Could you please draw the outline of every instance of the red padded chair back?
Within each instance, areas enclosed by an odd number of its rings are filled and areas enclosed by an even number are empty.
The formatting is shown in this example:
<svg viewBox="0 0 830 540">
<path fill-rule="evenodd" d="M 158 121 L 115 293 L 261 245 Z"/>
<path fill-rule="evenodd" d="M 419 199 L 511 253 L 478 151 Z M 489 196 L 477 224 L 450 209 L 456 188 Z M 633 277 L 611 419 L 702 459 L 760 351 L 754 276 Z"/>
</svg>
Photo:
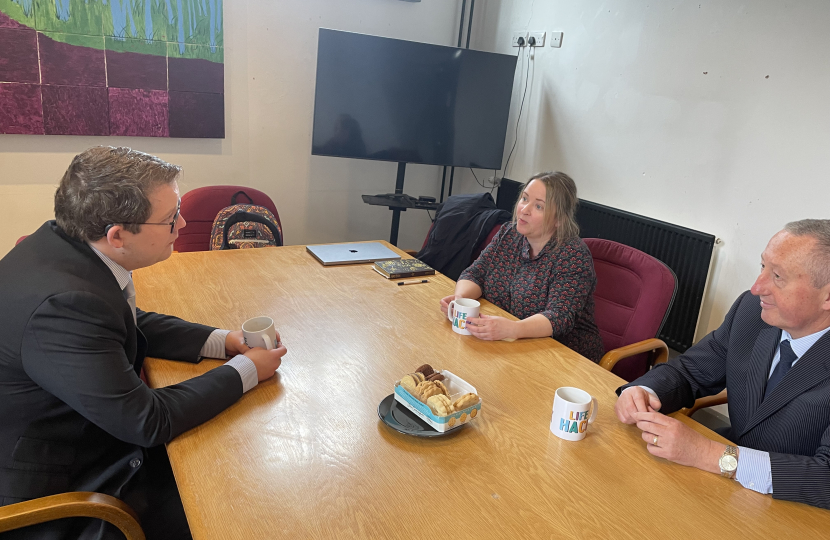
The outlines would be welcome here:
<svg viewBox="0 0 830 540">
<path fill-rule="evenodd" d="M 213 221 L 220 210 L 231 205 L 231 197 L 239 191 L 243 191 L 252 199 L 253 204 L 266 207 L 270 210 L 281 225 L 280 219 L 275 204 L 269 196 L 258 190 L 243 186 L 222 185 L 197 188 L 186 193 L 182 196 L 181 207 L 181 214 L 187 222 L 187 226 L 179 231 L 179 235 L 174 244 L 174 249 L 179 252 L 202 251 L 209 251 L 210 237 Z M 237 204 L 249 204 L 248 198 L 241 194 L 237 198 Z"/>
<path fill-rule="evenodd" d="M 645 339 L 656 337 L 664 322 L 673 300 L 676 288 L 676 278 L 672 270 L 659 260 L 632 247 L 604 239 L 586 238 L 584 240 L 592 254 L 597 281 L 597 286 L 594 294 L 596 322 L 602 338 L 605 351 L 636 343 Z M 630 382 L 648 371 L 648 360 L 645 354 L 622 360 L 611 371 Z"/>
<path fill-rule="evenodd" d="M 480 243 L 474 251 L 471 259 L 471 263 L 475 261 L 479 257 L 481 253 L 489 244 L 499 231 L 502 227 L 504 225 L 500 223 L 494 226 L 491 230 L 487 237 Z"/>
<path fill-rule="evenodd" d="M 470 264 L 476 260 L 484 249 L 486 248 L 504 224 L 500 223 L 493 227 L 486 237 L 476 248 L 473 252 Z M 421 249 L 423 250 L 427 245 L 430 233 L 431 233 L 434 227 L 434 222 L 428 231 Z"/>
<path fill-rule="evenodd" d="M 22 241 L 26 238 L 27 238 L 28 235 L 23 235 L 25 236 L 21 236 L 15 243 L 15 245 L 19 244 Z"/>
</svg>

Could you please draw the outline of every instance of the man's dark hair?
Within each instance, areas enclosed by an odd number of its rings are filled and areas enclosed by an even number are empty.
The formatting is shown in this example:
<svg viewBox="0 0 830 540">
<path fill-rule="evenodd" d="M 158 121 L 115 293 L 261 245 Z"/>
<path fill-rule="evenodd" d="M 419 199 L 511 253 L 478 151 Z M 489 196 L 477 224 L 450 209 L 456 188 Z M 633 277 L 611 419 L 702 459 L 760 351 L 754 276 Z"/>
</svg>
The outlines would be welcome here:
<svg viewBox="0 0 830 540">
<path fill-rule="evenodd" d="M 70 236 L 82 241 L 95 241 L 105 236 L 105 228 L 111 224 L 147 222 L 152 211 L 148 195 L 159 186 L 168 185 L 177 179 L 181 171 L 181 167 L 166 162 L 154 156 L 125 147 L 98 146 L 88 149 L 75 157 L 65 173 L 55 194 L 55 213 L 57 224 Z M 123 225 L 128 232 L 137 233 L 141 225 Z"/>
</svg>

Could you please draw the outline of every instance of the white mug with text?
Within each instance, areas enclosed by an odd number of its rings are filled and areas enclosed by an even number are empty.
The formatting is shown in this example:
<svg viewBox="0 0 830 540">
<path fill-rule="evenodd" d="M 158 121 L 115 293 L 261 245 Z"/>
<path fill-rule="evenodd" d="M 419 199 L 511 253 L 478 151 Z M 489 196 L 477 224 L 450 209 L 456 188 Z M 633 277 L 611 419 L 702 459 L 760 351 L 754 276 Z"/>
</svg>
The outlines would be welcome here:
<svg viewBox="0 0 830 540">
<path fill-rule="evenodd" d="M 586 436 L 588 425 L 594 422 L 598 408 L 596 399 L 586 392 L 580 389 L 572 387 L 562 387 L 556 390 L 550 427 L 551 432 L 563 439 L 571 441 L 580 441 Z"/>
<path fill-rule="evenodd" d="M 472 335 L 466 328 L 466 319 L 479 317 L 480 309 L 480 304 L 477 300 L 458 298 L 449 303 L 447 313 L 448 318 L 452 323 L 452 330 L 458 334 L 467 335 Z"/>
<path fill-rule="evenodd" d="M 243 323 L 242 328 L 245 344 L 249 347 L 260 347 L 269 350 L 273 349 L 279 346 L 276 336 L 276 332 L 274 322 L 270 317 L 264 316 L 260 316 L 248 320 Z"/>
</svg>

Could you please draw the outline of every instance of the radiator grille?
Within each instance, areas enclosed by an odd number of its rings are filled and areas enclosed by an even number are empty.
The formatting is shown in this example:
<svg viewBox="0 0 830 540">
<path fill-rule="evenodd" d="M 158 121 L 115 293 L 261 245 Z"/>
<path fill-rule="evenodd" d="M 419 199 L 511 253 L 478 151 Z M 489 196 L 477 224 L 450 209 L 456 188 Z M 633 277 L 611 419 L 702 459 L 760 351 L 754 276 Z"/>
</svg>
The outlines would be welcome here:
<svg viewBox="0 0 830 540">
<path fill-rule="evenodd" d="M 713 235 L 675 225 L 581 199 L 575 216 L 583 238 L 602 238 L 618 242 L 638 249 L 662 261 L 676 273 L 678 286 L 674 302 L 667 319 L 658 336 L 671 348 L 683 352 L 692 345 L 709 269 L 715 239 Z"/>
</svg>

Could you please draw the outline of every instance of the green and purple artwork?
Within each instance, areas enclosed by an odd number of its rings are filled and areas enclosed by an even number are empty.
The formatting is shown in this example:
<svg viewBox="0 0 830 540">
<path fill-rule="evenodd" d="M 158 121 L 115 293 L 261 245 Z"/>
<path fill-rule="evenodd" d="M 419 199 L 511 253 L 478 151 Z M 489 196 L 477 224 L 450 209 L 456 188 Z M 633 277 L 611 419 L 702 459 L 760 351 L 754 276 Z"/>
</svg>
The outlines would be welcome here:
<svg viewBox="0 0 830 540">
<path fill-rule="evenodd" d="M 0 134 L 95 135 L 200 138 L 224 138 L 224 93 L 222 0 L 0 0 Z"/>
</svg>

